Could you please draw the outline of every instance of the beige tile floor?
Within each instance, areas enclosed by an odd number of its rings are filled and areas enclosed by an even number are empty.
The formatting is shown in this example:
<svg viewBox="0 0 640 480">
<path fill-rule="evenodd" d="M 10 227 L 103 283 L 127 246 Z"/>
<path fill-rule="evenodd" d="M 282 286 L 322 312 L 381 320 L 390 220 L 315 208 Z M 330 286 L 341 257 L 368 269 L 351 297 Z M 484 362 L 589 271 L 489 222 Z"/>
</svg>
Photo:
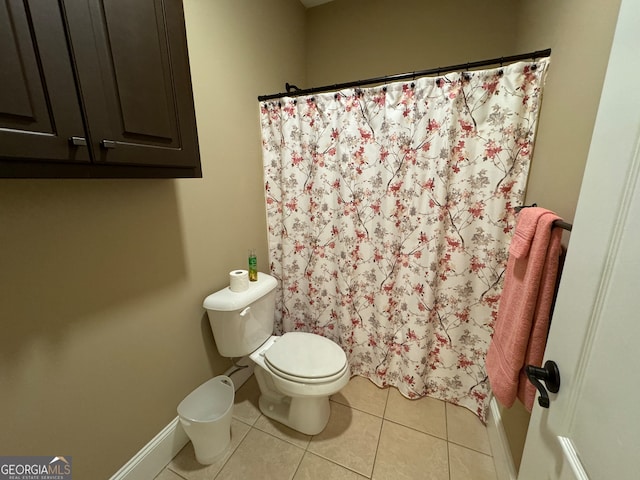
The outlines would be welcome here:
<svg viewBox="0 0 640 480">
<path fill-rule="evenodd" d="M 365 378 L 355 376 L 342 391 L 331 398 L 331 416 L 326 430 L 315 436 L 308 436 L 292 430 L 263 416 L 258 409 L 259 388 L 253 376 L 236 393 L 232 426 L 232 442 L 223 458 L 215 464 L 204 467 L 196 462 L 190 442 L 155 479 L 157 480 L 243 480 L 247 479 L 340 480 L 372 479 L 497 480 L 485 426 L 469 410 L 430 398 L 408 400 L 394 388 L 381 389 Z"/>
</svg>

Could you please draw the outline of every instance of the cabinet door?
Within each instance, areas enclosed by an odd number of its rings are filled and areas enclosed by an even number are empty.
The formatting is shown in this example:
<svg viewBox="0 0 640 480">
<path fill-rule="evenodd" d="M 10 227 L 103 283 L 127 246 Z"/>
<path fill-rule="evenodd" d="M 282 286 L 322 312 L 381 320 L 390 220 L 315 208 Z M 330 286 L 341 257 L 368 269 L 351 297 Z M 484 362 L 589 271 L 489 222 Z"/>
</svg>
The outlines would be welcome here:
<svg viewBox="0 0 640 480">
<path fill-rule="evenodd" d="M 195 176 L 201 176 L 182 4 L 181 0 L 64 0 L 71 41 L 85 109 L 94 160 L 97 164 L 144 165 L 193 168 Z"/>
<path fill-rule="evenodd" d="M 66 41 L 65 29 L 59 4 L 54 1 L 43 1 L 4 0 L 0 4 L 0 172 L 11 168 L 15 163 L 7 159 L 20 160 L 22 164 L 43 162 L 89 162 L 89 154 L 86 146 L 74 146 L 70 139 L 75 137 L 75 143 L 80 144 L 85 140 L 85 134 L 75 80 Z"/>
</svg>

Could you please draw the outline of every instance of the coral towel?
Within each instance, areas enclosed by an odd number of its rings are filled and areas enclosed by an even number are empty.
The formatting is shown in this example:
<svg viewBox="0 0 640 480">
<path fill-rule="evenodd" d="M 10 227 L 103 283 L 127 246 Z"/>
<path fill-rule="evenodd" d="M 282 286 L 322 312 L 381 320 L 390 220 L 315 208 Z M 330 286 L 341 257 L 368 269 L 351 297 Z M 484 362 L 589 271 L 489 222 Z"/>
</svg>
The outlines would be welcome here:
<svg viewBox="0 0 640 480">
<path fill-rule="evenodd" d="M 553 228 L 553 222 L 561 219 L 556 214 L 543 208 L 531 207 L 522 210 L 519 214 L 515 233 L 510 245 L 505 279 L 492 341 L 486 357 L 487 374 L 495 397 L 504 407 L 511 407 L 517 396 L 530 412 L 537 390 L 528 380 L 523 367 L 529 364 L 540 366 L 543 358 L 555 290 L 561 252 L 561 228 Z"/>
</svg>

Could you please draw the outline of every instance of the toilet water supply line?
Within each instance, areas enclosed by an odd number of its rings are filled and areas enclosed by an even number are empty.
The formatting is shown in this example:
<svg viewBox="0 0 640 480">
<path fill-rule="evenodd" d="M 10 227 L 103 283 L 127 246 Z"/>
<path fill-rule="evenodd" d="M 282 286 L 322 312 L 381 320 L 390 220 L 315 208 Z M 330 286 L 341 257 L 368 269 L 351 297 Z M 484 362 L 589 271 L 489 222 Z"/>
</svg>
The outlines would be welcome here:
<svg viewBox="0 0 640 480">
<path fill-rule="evenodd" d="M 232 375 L 246 368 L 249 368 L 249 365 L 241 365 L 237 364 L 235 359 L 233 358 L 231 358 L 232 363 L 234 367 L 237 367 L 229 373 L 225 374 L 230 377 Z"/>
</svg>

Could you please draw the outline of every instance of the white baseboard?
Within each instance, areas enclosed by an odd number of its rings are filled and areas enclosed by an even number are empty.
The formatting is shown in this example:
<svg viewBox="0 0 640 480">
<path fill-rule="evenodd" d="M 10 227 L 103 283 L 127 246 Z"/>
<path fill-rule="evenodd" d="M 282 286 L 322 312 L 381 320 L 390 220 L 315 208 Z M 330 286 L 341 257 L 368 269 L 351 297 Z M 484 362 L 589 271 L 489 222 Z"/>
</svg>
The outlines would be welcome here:
<svg viewBox="0 0 640 480">
<path fill-rule="evenodd" d="M 153 480 L 190 440 L 181 425 L 178 417 L 176 417 L 117 472 L 109 480 Z M 254 364 L 248 357 L 244 357 L 237 363 L 249 366 L 238 371 L 236 366 L 228 369 L 224 374 L 232 378 L 236 392 L 253 374 Z"/>
<path fill-rule="evenodd" d="M 157 435 L 117 472 L 112 476 L 110 480 L 153 480 L 160 472 L 188 442 L 189 439 L 180 424 L 179 417 L 176 417 Z"/>
<path fill-rule="evenodd" d="M 502 421 L 500 409 L 495 398 L 491 398 L 489 413 L 487 420 L 487 428 L 495 467 L 498 480 L 516 480 L 517 474 L 515 466 Z"/>
</svg>

